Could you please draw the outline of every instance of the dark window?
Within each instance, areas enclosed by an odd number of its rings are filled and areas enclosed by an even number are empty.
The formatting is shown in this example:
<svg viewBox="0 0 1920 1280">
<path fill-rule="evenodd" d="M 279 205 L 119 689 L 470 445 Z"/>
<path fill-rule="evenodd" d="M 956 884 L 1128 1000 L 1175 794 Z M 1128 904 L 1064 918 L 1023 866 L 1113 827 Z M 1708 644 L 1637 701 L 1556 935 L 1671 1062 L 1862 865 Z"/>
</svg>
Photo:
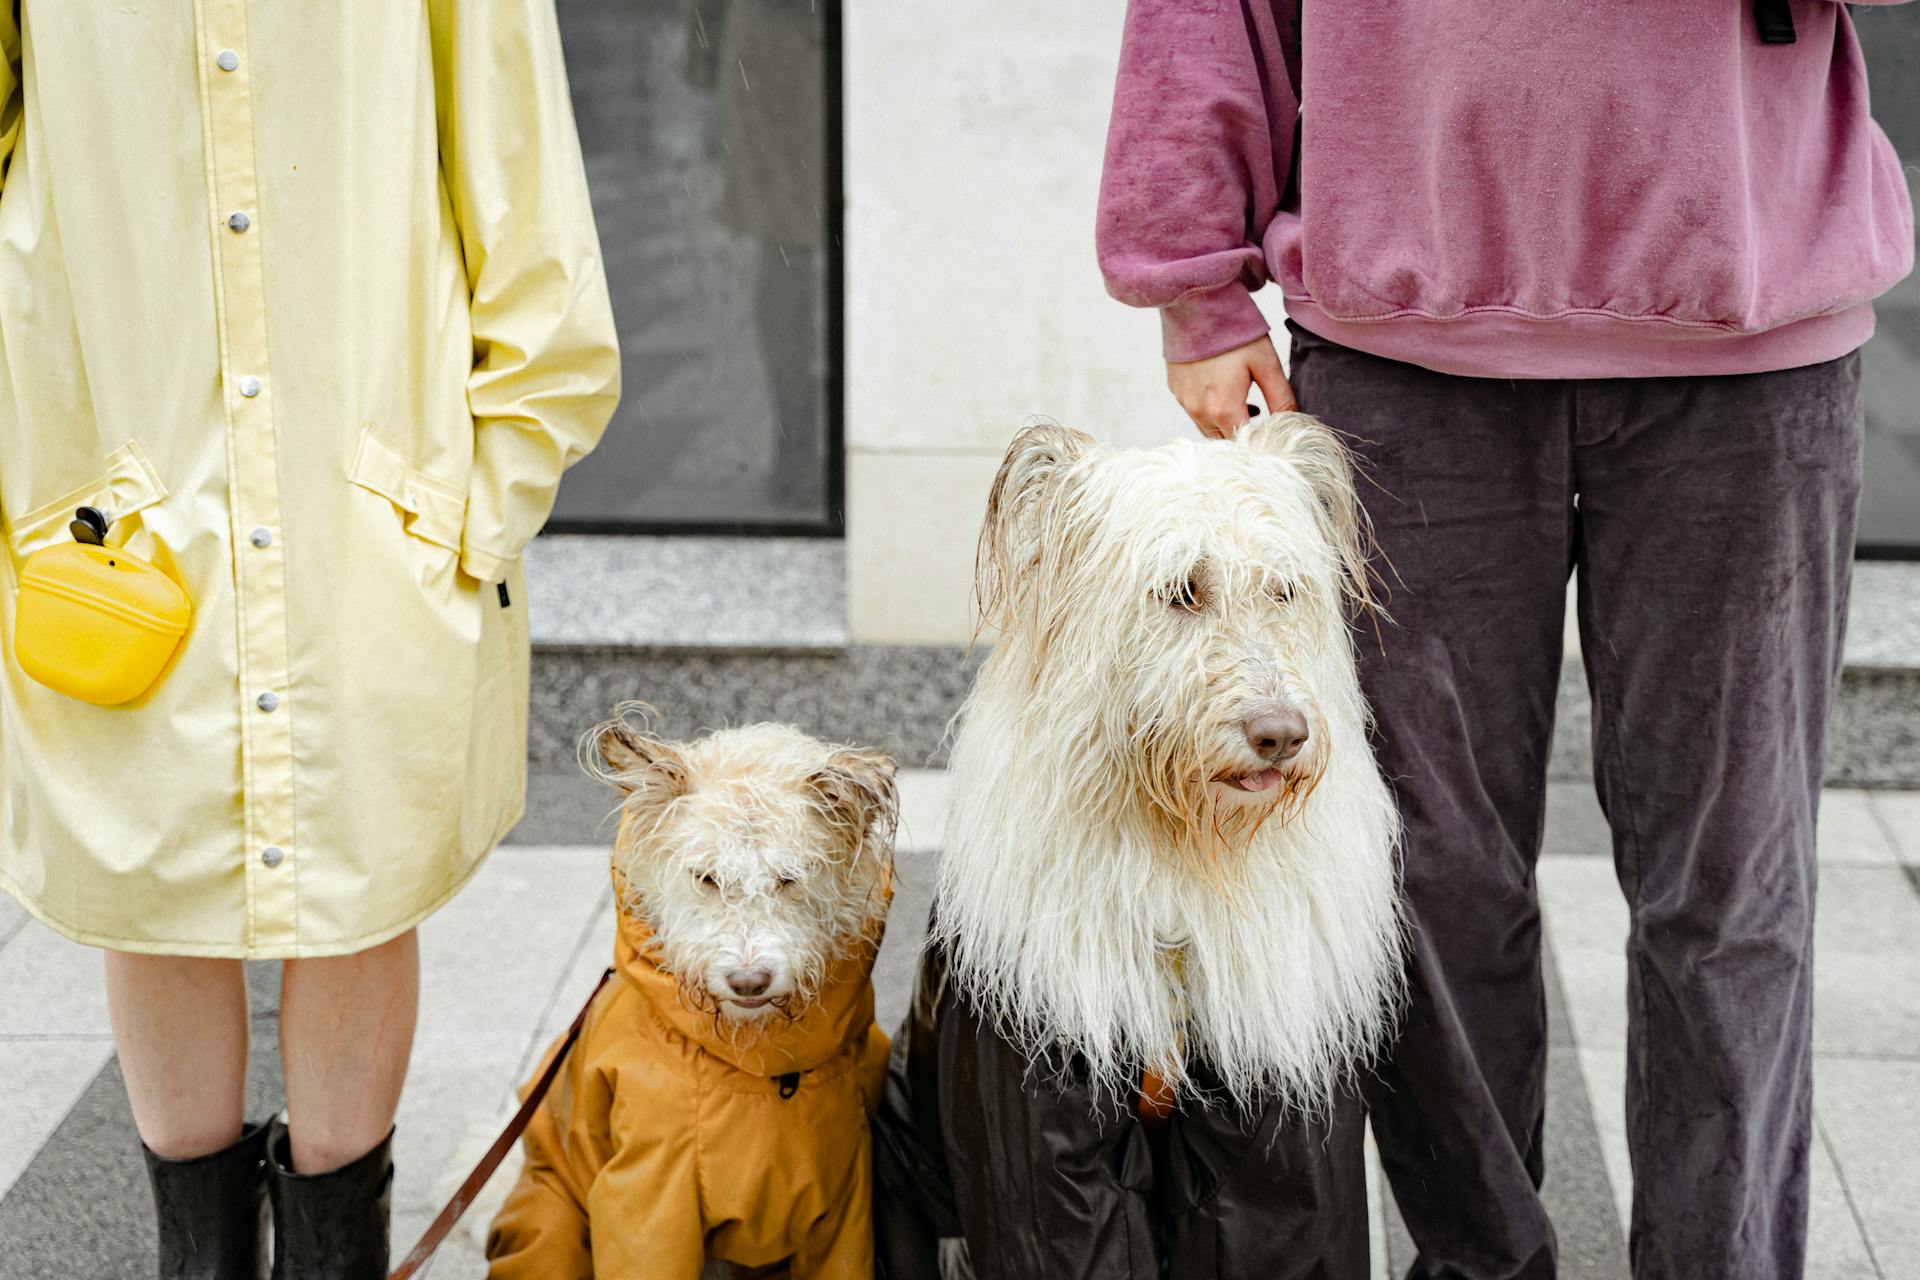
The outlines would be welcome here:
<svg viewBox="0 0 1920 1280">
<path fill-rule="evenodd" d="M 600 449 L 567 474 L 551 527 L 561 529 L 704 529 L 835 534 L 840 526 L 837 101 L 838 5 L 830 0 L 560 0 L 557 5 L 582 144 L 622 342 L 624 399 Z"/>
<path fill-rule="evenodd" d="M 1876 303 L 1877 331 L 1862 355 L 1867 438 L 1859 542 L 1861 555 L 1920 558 L 1920 275 L 1910 275 Z M 1920 169 L 1920 5 L 1855 7 L 1851 10 L 1865 51 L 1874 114 L 1900 153 L 1912 189 Z"/>
</svg>

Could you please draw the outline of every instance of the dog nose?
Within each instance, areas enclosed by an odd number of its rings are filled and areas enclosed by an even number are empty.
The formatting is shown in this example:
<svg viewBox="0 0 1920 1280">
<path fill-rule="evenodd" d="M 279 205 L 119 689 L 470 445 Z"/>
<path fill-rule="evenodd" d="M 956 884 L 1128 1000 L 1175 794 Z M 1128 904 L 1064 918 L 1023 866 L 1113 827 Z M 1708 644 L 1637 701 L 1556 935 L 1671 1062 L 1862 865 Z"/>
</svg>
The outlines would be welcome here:
<svg viewBox="0 0 1920 1280">
<path fill-rule="evenodd" d="M 1291 759 L 1299 753 L 1308 739 L 1309 731 L 1305 717 L 1298 709 L 1274 703 L 1258 710 L 1245 721 L 1243 726 L 1247 743 L 1268 764 L 1278 764 Z"/>
<path fill-rule="evenodd" d="M 739 969 L 729 972 L 726 977 L 729 988 L 737 995 L 743 998 L 753 998 L 764 994 L 772 984 L 772 974 L 766 969 L 754 968 L 752 969 Z"/>
</svg>

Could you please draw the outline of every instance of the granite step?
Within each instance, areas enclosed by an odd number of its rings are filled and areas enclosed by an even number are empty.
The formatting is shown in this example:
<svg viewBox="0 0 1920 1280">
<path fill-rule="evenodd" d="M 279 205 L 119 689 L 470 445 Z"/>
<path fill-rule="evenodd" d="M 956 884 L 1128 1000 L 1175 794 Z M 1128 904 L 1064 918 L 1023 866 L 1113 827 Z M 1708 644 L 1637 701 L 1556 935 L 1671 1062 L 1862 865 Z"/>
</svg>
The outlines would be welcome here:
<svg viewBox="0 0 1920 1280">
<path fill-rule="evenodd" d="M 911 768 L 940 765 L 942 741 L 982 655 L 965 647 L 856 644 L 849 638 L 843 544 L 835 539 L 690 538 L 565 535 L 539 538 L 528 554 L 529 622 L 535 641 L 530 766 L 537 774 L 572 774 L 579 734 L 622 699 L 642 698 L 656 705 L 669 735 L 769 718 L 789 721 L 821 736 L 885 747 Z M 1872 561 L 1856 565 L 1844 676 L 1829 735 L 1827 780 L 1830 786 L 1920 788 L 1920 562 Z M 1591 711 L 1576 645 L 1570 642 L 1560 690 L 1551 774 L 1558 781 L 1591 777 Z"/>
</svg>

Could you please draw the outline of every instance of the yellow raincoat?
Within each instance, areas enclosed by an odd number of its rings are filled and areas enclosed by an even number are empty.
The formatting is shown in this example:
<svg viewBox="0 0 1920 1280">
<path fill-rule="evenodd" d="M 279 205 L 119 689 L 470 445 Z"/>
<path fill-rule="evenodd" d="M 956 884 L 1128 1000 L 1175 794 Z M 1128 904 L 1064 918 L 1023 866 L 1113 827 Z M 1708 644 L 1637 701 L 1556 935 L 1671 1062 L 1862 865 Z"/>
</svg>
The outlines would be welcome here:
<svg viewBox="0 0 1920 1280">
<path fill-rule="evenodd" d="M 411 928 L 457 890 L 523 809 L 528 656 L 519 553 L 546 518 L 562 469 L 595 445 L 618 395 L 615 337 L 550 0 L 155 0 L 115 4 L 30 0 L 0 15 L 0 516 L 7 545 L 0 639 L 0 883 L 47 923 L 82 942 L 148 953 L 291 958 L 357 951 Z M 84 502 L 109 512 L 110 542 L 157 563 L 189 591 L 195 619 L 169 675 L 138 703 L 109 710 L 66 698 L 27 679 L 12 656 L 13 595 L 22 558 L 66 538 L 73 509 Z"/>
<path fill-rule="evenodd" d="M 871 971 L 878 939 L 832 966 L 817 1001 L 795 1020 L 738 1043 L 715 1020 L 682 1004 L 675 980 L 647 959 L 646 925 L 622 912 L 614 980 L 596 997 L 583 1032 L 522 1138 L 527 1164 L 489 1232 L 490 1280 L 687 1280 L 700 1274 L 704 1256 L 754 1268 L 789 1260 L 791 1280 L 868 1280 L 873 1274 L 869 1116 L 878 1103 L 887 1068 L 888 1038 L 875 1023 Z"/>
</svg>

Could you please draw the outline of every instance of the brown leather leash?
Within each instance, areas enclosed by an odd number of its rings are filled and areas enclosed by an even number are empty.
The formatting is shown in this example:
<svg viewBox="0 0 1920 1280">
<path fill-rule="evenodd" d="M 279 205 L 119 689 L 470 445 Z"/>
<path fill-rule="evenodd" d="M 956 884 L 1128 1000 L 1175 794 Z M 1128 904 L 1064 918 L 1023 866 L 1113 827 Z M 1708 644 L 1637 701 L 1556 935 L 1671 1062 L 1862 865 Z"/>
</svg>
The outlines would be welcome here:
<svg viewBox="0 0 1920 1280">
<path fill-rule="evenodd" d="M 572 1022 L 565 1039 L 510 1121 L 392 1275 L 389 1280 L 410 1280 L 427 1263 L 524 1132 L 580 1036 L 593 1002 L 615 972 L 608 968 Z"/>
</svg>

